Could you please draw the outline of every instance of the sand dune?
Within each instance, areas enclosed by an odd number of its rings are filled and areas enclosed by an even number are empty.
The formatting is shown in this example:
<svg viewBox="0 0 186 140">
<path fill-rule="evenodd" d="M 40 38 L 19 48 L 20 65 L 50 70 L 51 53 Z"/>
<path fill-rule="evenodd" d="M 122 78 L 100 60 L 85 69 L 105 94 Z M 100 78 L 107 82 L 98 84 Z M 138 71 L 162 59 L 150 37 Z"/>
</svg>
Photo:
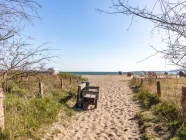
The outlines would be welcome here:
<svg viewBox="0 0 186 140">
<path fill-rule="evenodd" d="M 139 111 L 139 107 L 132 100 L 132 93 L 128 86 L 127 80 L 131 79 L 124 76 L 109 76 L 103 75 L 105 76 L 88 76 L 91 85 L 100 86 L 100 94 L 97 109 L 91 109 L 77 113 L 67 125 L 67 127 L 63 127 L 61 134 L 53 136 L 53 139 L 72 140 L 139 140 L 140 136 L 138 127 L 137 122 L 133 119 L 137 111 Z"/>
</svg>

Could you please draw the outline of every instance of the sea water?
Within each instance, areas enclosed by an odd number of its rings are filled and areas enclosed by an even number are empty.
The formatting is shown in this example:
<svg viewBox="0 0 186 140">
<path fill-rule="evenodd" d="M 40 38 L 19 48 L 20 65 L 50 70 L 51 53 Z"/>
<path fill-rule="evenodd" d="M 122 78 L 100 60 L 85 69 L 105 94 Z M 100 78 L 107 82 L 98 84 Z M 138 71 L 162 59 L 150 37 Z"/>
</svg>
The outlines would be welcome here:
<svg viewBox="0 0 186 140">
<path fill-rule="evenodd" d="M 117 72 L 66 72 L 66 73 L 78 75 L 116 75 L 119 73 Z M 164 74 L 165 71 L 153 71 L 157 73 L 155 74 Z M 140 75 L 141 71 L 134 71 L 132 72 L 136 75 Z M 177 74 L 174 72 L 175 73 L 171 72 L 167 72 L 170 74 Z M 123 76 L 124 75 L 128 72 L 123 72 Z M 62 73 L 64 72 L 59 72 Z"/>
</svg>

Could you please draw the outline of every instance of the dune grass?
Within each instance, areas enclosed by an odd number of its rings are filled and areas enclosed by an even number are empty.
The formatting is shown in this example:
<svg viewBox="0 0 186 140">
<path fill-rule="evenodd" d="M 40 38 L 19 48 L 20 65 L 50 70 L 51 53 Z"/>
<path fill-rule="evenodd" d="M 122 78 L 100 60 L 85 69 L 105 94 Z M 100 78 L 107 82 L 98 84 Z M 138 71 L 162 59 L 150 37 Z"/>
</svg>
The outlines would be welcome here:
<svg viewBox="0 0 186 140">
<path fill-rule="evenodd" d="M 23 79 L 20 83 L 16 83 L 11 80 L 7 86 L 7 91 L 4 93 L 5 97 L 4 105 L 5 111 L 5 131 L 0 134 L 0 139 L 5 140 L 24 139 L 28 139 L 30 138 L 38 140 L 40 139 L 40 135 L 38 131 L 40 128 L 45 127 L 55 121 L 56 121 L 56 117 L 60 111 L 64 112 L 65 117 L 69 117 L 73 115 L 73 109 L 67 105 L 67 102 L 70 101 L 75 104 L 76 95 L 77 91 L 76 79 L 77 77 L 70 75 L 66 74 L 60 75 L 52 75 L 42 74 L 35 77 L 32 77 L 28 79 Z M 38 79 L 42 80 L 44 88 L 44 98 L 40 98 L 39 94 L 38 85 Z M 61 89 L 60 84 L 60 77 L 63 77 L 64 81 L 63 89 Z M 72 83 L 73 84 L 69 85 L 69 77 L 72 76 Z"/>
<path fill-rule="evenodd" d="M 154 79 L 150 78 L 148 79 L 144 79 L 143 86 L 143 88 L 152 92 L 152 93 L 156 93 L 157 91 L 156 82 L 159 81 L 160 81 L 161 87 L 161 92 L 162 94 L 161 99 L 172 103 L 176 105 L 178 109 L 180 105 L 180 104 L 182 88 L 182 86 L 185 86 L 186 80 L 186 78 L 166 78 Z"/>
<path fill-rule="evenodd" d="M 139 121 L 139 125 L 143 136 L 142 139 L 147 140 L 161 139 L 180 140 L 185 140 L 186 138 L 186 121 L 183 116 L 179 109 L 177 108 L 178 102 L 176 103 L 168 99 L 168 100 L 163 98 L 159 98 L 156 93 L 149 89 L 149 83 L 144 82 L 142 87 L 139 83 L 134 82 L 136 81 L 135 80 L 131 80 L 130 85 L 134 92 L 134 101 L 139 101 L 140 105 L 141 103 L 142 111 L 137 114 L 136 117 L 137 117 Z M 171 87 L 170 81 L 173 85 L 174 80 L 165 82 L 169 83 Z M 169 89 L 171 95 L 171 91 L 170 89 L 174 87 L 172 87 L 166 89 Z M 167 87 L 168 85 L 164 83 Z"/>
</svg>

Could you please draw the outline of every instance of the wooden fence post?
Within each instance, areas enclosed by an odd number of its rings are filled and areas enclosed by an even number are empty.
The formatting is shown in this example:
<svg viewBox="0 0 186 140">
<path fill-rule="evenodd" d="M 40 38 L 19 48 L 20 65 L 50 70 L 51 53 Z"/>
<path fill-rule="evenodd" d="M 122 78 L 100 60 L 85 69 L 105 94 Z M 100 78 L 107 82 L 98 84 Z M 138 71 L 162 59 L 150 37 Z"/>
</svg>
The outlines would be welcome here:
<svg viewBox="0 0 186 140">
<path fill-rule="evenodd" d="M 77 81 L 77 86 L 80 82 L 80 76 L 77 76 L 76 83 Z"/>
<path fill-rule="evenodd" d="M 136 79 L 137 78 L 133 77 L 133 80 L 136 85 Z"/>
<path fill-rule="evenodd" d="M 181 102 L 182 110 L 184 117 L 186 113 L 186 87 L 182 87 L 182 91 Z"/>
<path fill-rule="evenodd" d="M 82 82 L 82 79 L 80 75 L 79 77 L 79 84 L 83 83 Z"/>
<path fill-rule="evenodd" d="M 157 93 L 158 97 L 161 97 L 161 88 L 160 81 L 157 81 Z"/>
<path fill-rule="evenodd" d="M 79 76 L 79 82 L 81 85 L 82 82 L 82 78 L 80 74 Z"/>
<path fill-rule="evenodd" d="M 41 98 L 45 97 L 43 95 L 43 85 L 41 81 L 39 81 L 39 93 Z"/>
<path fill-rule="evenodd" d="M 3 103 L 4 105 L 4 99 L 3 90 L 0 86 L 0 127 L 1 131 L 4 131 L 5 127 L 4 118 L 4 108 Z"/>
<path fill-rule="evenodd" d="M 142 87 L 143 83 L 143 79 L 141 79 L 141 82 L 140 84 Z"/>
<path fill-rule="evenodd" d="M 61 76 L 60 81 L 60 87 L 62 91 L 63 89 L 63 78 Z"/>
<path fill-rule="evenodd" d="M 137 85 L 137 81 L 138 83 L 136 76 L 135 78 L 135 82 Z"/>
<path fill-rule="evenodd" d="M 71 86 L 72 81 L 72 77 L 70 76 L 69 86 L 70 84 Z"/>
</svg>

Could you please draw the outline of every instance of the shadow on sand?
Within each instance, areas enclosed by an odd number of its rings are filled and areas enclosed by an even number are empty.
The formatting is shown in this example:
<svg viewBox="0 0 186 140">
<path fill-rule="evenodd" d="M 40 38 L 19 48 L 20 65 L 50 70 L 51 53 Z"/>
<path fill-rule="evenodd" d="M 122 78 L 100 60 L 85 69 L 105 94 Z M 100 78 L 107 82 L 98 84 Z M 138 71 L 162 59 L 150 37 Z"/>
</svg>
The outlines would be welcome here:
<svg viewBox="0 0 186 140">
<path fill-rule="evenodd" d="M 76 94 L 75 96 L 74 93 L 73 94 L 70 90 L 68 93 L 68 96 L 65 97 L 60 99 L 59 103 L 63 105 L 69 109 L 71 109 L 78 112 L 86 111 L 91 110 L 95 110 L 91 108 L 89 108 L 89 104 L 87 103 L 86 105 L 85 103 L 83 108 L 76 108 L 76 102 L 72 107 L 68 105 L 68 101 L 72 99 L 73 98 L 77 99 L 76 98 Z"/>
</svg>

